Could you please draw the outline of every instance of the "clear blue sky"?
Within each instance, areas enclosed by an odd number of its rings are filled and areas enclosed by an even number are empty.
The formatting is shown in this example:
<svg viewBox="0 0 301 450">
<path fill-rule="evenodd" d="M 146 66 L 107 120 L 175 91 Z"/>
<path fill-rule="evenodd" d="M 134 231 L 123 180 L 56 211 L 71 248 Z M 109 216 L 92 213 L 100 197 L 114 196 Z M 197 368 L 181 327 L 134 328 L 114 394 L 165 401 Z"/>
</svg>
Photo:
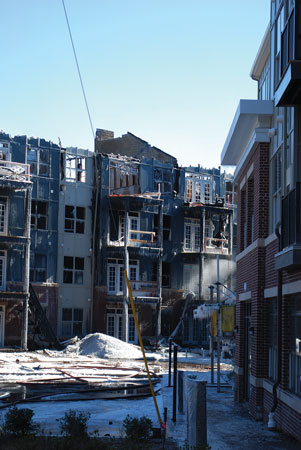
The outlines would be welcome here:
<svg viewBox="0 0 301 450">
<path fill-rule="evenodd" d="M 220 165 L 220 154 L 240 98 L 256 98 L 257 84 L 248 75 L 269 20 L 270 0 L 214 0 L 65 0 L 94 127 L 112 130 L 119 136 L 129 131 L 178 158 L 179 165 L 200 164 L 207 167 Z M 60 138 L 63 146 L 76 146 L 93 150 L 93 140 L 77 73 L 61 0 L 2 0 L 0 4 L 1 24 L 0 52 L 1 56 L 0 83 L 0 128 L 12 135 L 21 134 L 49 139 L 55 142 Z"/>
</svg>

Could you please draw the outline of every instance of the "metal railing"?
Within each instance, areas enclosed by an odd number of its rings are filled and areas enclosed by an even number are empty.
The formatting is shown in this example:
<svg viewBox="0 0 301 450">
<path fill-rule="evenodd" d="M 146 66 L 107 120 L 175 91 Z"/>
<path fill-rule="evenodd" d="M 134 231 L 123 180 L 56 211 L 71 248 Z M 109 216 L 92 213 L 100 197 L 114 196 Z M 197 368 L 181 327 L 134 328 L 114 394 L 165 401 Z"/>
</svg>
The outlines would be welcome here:
<svg viewBox="0 0 301 450">
<path fill-rule="evenodd" d="M 204 237 L 204 253 L 224 254 L 227 255 L 229 254 L 229 243 L 228 239 L 222 239 L 211 237 Z"/>
<path fill-rule="evenodd" d="M 0 163 L 0 179 L 2 180 L 22 182 L 30 182 L 30 168 L 29 164 L 26 164 L 9 161 L 1 160 Z"/>
</svg>

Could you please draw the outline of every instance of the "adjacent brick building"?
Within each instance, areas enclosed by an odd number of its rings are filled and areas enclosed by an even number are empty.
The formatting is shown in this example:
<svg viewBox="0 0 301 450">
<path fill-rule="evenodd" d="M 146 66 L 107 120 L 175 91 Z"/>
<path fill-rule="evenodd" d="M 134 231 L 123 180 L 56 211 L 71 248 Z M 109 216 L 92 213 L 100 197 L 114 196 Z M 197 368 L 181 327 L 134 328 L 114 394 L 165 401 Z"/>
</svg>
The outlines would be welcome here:
<svg viewBox="0 0 301 450">
<path fill-rule="evenodd" d="M 271 1 L 271 19 L 251 71 L 251 77 L 258 82 L 258 100 L 241 100 L 225 143 L 221 157 L 223 165 L 236 165 L 234 178 L 237 190 L 238 204 L 237 287 L 235 379 L 236 386 L 235 397 L 237 401 L 248 401 L 250 412 L 255 419 L 268 421 L 270 413 L 274 413 L 277 427 L 301 441 L 301 264 L 300 251 L 301 235 L 300 220 L 301 214 L 300 179 L 300 124 L 301 48 L 296 38 L 300 31 L 301 1 Z"/>
</svg>

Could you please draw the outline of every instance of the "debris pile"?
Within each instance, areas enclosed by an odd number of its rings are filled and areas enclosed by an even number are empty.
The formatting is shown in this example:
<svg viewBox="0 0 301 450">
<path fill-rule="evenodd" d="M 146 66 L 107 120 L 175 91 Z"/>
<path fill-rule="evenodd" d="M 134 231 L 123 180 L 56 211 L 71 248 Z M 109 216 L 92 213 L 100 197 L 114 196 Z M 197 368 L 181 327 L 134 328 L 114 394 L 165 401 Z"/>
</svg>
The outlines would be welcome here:
<svg viewBox="0 0 301 450">
<path fill-rule="evenodd" d="M 94 333 L 86 336 L 81 340 L 78 341 L 74 344 L 67 347 L 67 352 L 72 352 L 76 351 L 80 355 L 90 356 L 107 359 L 142 359 L 142 353 L 140 349 L 136 346 L 132 344 L 126 343 L 120 340 L 110 336 L 100 333 Z"/>
</svg>

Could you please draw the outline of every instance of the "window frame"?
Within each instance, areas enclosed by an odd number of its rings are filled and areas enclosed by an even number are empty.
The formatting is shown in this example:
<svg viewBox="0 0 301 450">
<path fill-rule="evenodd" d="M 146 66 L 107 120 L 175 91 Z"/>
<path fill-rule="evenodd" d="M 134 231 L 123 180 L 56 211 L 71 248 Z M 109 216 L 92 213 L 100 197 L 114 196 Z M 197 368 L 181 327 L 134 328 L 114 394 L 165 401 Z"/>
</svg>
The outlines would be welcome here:
<svg viewBox="0 0 301 450">
<path fill-rule="evenodd" d="M 84 285 L 85 263 L 85 258 L 83 257 L 64 255 L 63 266 L 63 284 Z M 67 258 L 72 259 L 72 267 L 67 267 Z M 75 281 L 79 279 L 83 280 L 81 281 L 83 282 L 77 282 Z M 71 275 L 71 281 L 66 281 L 70 277 Z M 83 262 L 82 268 L 80 267 Z M 77 277 L 81 277 L 82 278 L 77 278 Z"/>
<path fill-rule="evenodd" d="M 85 232 L 86 209 L 85 207 L 76 205 L 65 205 L 64 227 L 64 232 L 69 233 L 84 234 Z M 67 208 L 72 208 L 73 210 L 73 217 L 69 217 L 65 214 L 67 214 Z M 79 209 L 83 210 L 83 218 L 79 217 L 78 216 L 78 211 Z M 82 231 L 78 231 L 80 226 L 82 226 Z M 68 228 L 67 225 L 68 224 L 72 225 L 72 227 Z"/>
<path fill-rule="evenodd" d="M 40 230 L 48 230 L 48 219 L 49 203 L 48 201 L 38 200 L 34 200 L 36 199 L 32 200 L 31 209 L 31 229 Z M 39 204 L 42 205 L 42 204 L 46 206 L 46 212 L 44 213 L 38 212 L 39 208 Z M 41 224 L 41 220 L 42 218 L 45 222 L 45 227 L 40 227 L 39 224 Z"/>
</svg>

